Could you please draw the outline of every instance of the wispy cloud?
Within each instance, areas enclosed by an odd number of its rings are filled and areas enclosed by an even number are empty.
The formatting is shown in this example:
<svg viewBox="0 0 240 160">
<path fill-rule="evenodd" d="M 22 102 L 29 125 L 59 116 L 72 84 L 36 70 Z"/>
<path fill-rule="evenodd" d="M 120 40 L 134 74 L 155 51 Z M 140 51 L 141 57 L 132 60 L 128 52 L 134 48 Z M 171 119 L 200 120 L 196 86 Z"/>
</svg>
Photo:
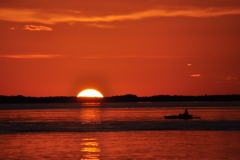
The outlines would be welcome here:
<svg viewBox="0 0 240 160">
<path fill-rule="evenodd" d="M 101 16 L 88 16 L 79 14 L 75 15 L 69 14 L 59 14 L 53 13 L 43 12 L 39 10 L 19 9 L 0 9 L 0 20 L 6 21 L 23 22 L 35 22 L 45 24 L 54 24 L 64 22 L 69 22 L 67 23 L 76 22 L 107 22 L 120 21 L 133 20 L 137 20 L 154 17 L 175 17 L 179 16 L 188 17 L 213 17 L 229 15 L 240 15 L 240 8 L 198 8 L 193 7 L 191 8 L 177 8 L 167 9 L 163 8 L 155 9 L 151 9 L 143 11 L 138 11 L 130 13 L 120 14 L 116 14 Z"/>
<path fill-rule="evenodd" d="M 201 74 L 193 74 L 190 76 L 195 77 L 201 77 Z"/>
<path fill-rule="evenodd" d="M 235 84 L 240 85 L 240 81 L 232 82 L 221 82 L 217 81 L 219 82 L 213 82 L 216 84 Z"/>
<path fill-rule="evenodd" d="M 68 10 L 68 12 L 73 13 L 77 13 L 78 14 L 82 13 L 81 10 Z"/>
<path fill-rule="evenodd" d="M 73 56 L 74 58 L 85 59 L 129 59 L 133 58 L 148 59 L 171 59 L 180 58 L 193 57 L 197 57 L 195 56 L 179 56 L 171 55 L 173 56 L 157 55 L 146 55 L 148 56 L 142 55 L 132 55 L 128 54 L 130 55 L 115 55 L 111 56 L 107 55 L 106 56 L 102 55 L 98 55 L 80 56 Z M 0 58 L 16 58 L 20 59 L 38 58 L 51 58 L 64 57 L 62 56 L 67 57 L 64 55 L 57 55 L 39 54 L 29 54 L 21 55 L 15 54 L 17 55 L 0 55 Z M 190 76 L 196 76 L 201 74 L 194 74 Z"/>
<path fill-rule="evenodd" d="M 60 55 L 49 55 L 39 54 L 37 55 L 4 55 L 0 56 L 0 57 L 5 58 L 22 59 L 30 59 L 45 58 L 56 58 L 62 56 Z"/>
<path fill-rule="evenodd" d="M 92 24 L 87 24 L 87 26 L 99 28 L 113 28 L 113 26 L 112 25 L 102 24 L 94 23 L 90 23 Z"/>
<path fill-rule="evenodd" d="M 236 77 L 228 76 L 224 79 L 229 81 L 230 80 L 237 80 L 237 78 Z"/>
<path fill-rule="evenodd" d="M 44 26 L 37 25 L 39 26 L 35 25 L 25 25 L 24 29 L 26 30 L 33 31 L 52 31 L 52 28 Z"/>
<path fill-rule="evenodd" d="M 213 83 L 220 84 L 240 84 L 239 78 L 238 78 L 234 76 L 225 76 L 227 77 L 222 76 L 218 76 L 216 77 L 220 79 L 220 80 Z"/>
</svg>

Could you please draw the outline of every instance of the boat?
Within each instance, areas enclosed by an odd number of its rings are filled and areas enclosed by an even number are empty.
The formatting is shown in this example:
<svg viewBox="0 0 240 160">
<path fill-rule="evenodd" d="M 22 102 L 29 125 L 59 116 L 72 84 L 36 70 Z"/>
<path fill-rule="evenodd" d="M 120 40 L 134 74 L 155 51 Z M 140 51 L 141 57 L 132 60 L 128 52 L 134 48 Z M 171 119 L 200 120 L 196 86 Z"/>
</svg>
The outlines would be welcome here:
<svg viewBox="0 0 240 160">
<path fill-rule="evenodd" d="M 185 115 L 181 114 L 179 115 L 174 115 L 164 116 L 165 119 L 199 119 L 202 117 L 198 116 L 190 115 Z"/>
<path fill-rule="evenodd" d="M 194 115 L 196 116 L 189 114 L 187 109 L 185 109 L 185 111 L 182 115 L 181 113 L 178 115 L 176 115 L 164 116 L 165 119 L 187 119 L 185 120 L 190 119 L 198 119 L 202 117 L 198 116 Z"/>
</svg>

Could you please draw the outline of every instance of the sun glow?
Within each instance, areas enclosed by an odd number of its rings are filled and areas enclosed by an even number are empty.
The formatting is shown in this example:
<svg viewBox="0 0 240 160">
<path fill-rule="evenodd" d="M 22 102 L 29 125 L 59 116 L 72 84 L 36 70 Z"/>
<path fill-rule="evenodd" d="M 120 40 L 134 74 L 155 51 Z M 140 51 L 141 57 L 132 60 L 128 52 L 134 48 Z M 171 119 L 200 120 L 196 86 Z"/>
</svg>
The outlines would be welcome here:
<svg viewBox="0 0 240 160">
<path fill-rule="evenodd" d="M 79 97 L 92 97 L 103 98 L 103 95 L 98 91 L 94 89 L 87 89 L 82 91 L 76 96 Z"/>
</svg>

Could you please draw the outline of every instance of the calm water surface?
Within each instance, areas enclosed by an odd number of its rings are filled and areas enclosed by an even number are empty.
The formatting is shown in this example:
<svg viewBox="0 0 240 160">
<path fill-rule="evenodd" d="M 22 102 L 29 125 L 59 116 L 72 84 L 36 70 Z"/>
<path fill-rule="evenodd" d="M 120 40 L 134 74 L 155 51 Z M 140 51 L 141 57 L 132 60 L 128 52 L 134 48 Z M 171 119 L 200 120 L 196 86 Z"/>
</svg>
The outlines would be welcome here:
<svg viewBox="0 0 240 160">
<path fill-rule="evenodd" d="M 134 103 L 116 104 L 110 104 L 40 104 L 46 106 L 43 108 L 56 108 L 54 109 L 28 109 L 34 107 L 39 108 L 39 104 L 15 104 L 14 109 L 8 110 L 4 109 L 0 110 L 0 159 L 103 159 L 238 159 L 240 156 L 240 106 L 234 105 L 223 106 L 222 104 L 206 105 L 201 104 L 172 106 L 155 103 L 149 104 L 138 104 Z M 182 113 L 186 106 L 191 114 L 200 115 L 202 119 L 186 120 L 165 120 L 163 116 Z M 3 109 L 9 106 L 8 105 L 0 106 Z M 15 108 L 26 108 L 21 110 Z"/>
</svg>

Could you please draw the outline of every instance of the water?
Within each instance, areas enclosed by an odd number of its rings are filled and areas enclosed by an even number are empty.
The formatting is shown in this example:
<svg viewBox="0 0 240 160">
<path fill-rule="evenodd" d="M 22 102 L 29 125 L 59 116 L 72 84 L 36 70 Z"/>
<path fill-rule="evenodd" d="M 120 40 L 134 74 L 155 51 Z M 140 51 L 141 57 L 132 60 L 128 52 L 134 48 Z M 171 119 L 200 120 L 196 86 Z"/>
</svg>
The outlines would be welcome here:
<svg viewBox="0 0 240 160">
<path fill-rule="evenodd" d="M 0 117 L 0 159 L 96 159 L 197 159 L 238 159 L 240 156 L 240 104 L 235 102 L 233 103 L 134 103 L 82 104 L 1 104 Z M 200 115 L 202 119 L 182 120 L 167 120 L 162 116 L 167 115 L 182 113 L 187 106 L 189 114 Z"/>
</svg>

